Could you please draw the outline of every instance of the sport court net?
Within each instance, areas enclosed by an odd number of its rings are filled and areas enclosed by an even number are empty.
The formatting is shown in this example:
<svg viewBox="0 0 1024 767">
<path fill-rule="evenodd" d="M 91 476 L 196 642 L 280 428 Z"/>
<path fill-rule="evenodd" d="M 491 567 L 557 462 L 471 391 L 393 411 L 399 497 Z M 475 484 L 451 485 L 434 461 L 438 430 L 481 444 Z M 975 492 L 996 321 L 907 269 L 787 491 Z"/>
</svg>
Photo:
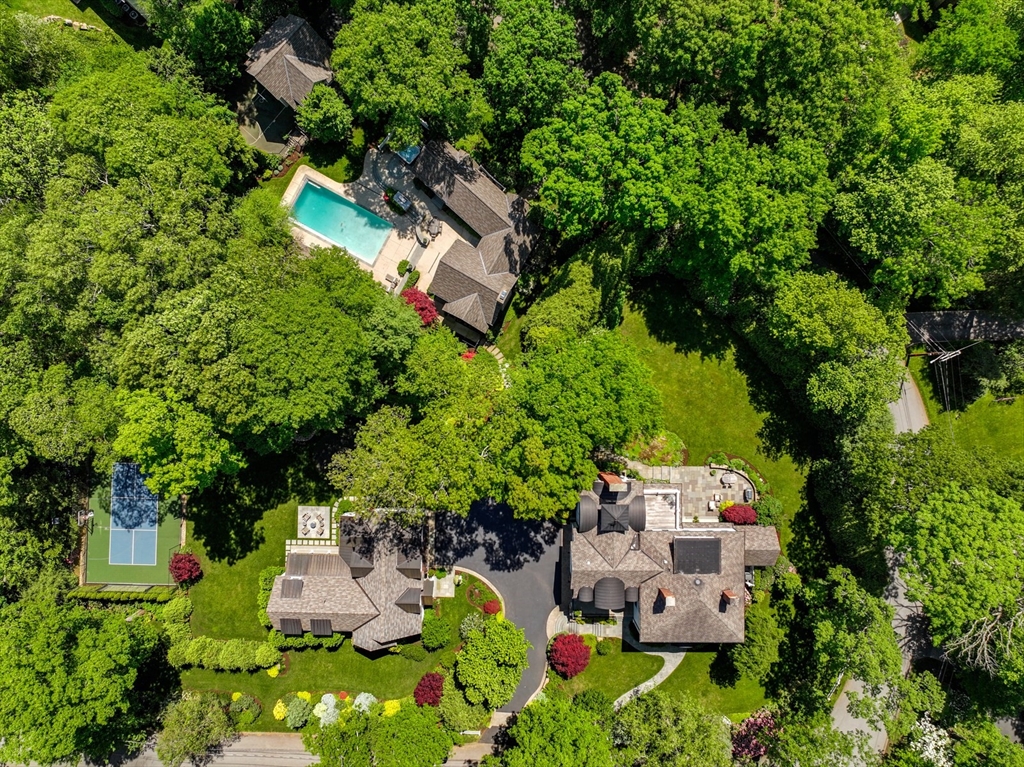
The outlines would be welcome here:
<svg viewBox="0 0 1024 767">
<path fill-rule="evenodd" d="M 145 486 L 138 464 L 119 463 L 114 466 L 112 481 L 110 541 L 108 562 L 112 565 L 155 565 L 157 556 L 157 539 L 158 497 Z"/>
</svg>

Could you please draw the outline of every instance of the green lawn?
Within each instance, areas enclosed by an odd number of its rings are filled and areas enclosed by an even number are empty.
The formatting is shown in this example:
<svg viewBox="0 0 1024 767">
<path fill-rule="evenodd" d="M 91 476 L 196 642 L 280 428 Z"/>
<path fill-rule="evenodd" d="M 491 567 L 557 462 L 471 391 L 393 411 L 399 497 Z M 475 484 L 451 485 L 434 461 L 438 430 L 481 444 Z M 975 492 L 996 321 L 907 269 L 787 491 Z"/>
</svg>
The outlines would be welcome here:
<svg viewBox="0 0 1024 767">
<path fill-rule="evenodd" d="M 364 134 L 362 128 L 354 128 L 352 141 L 345 147 L 316 145 L 310 146 L 306 154 L 294 163 L 284 175 L 261 183 L 263 187 L 272 190 L 279 199 L 283 196 L 297 168 L 307 165 L 340 183 L 348 183 L 359 178 L 363 169 L 363 158 L 365 154 Z"/>
<path fill-rule="evenodd" d="M 415 662 L 395 654 L 385 653 L 379 658 L 371 659 L 359 652 L 347 640 L 342 647 L 332 651 L 316 650 L 291 651 L 287 653 L 287 671 L 274 679 L 264 671 L 249 673 L 222 672 L 192 669 L 182 674 L 182 686 L 191 689 L 249 693 L 260 699 L 264 713 L 251 729 L 258 731 L 289 731 L 284 723 L 274 720 L 271 711 L 276 700 L 290 692 L 307 691 L 315 693 L 346 691 L 352 695 L 367 691 L 381 699 L 394 699 L 410 695 L 422 675 L 434 667 L 439 653 L 432 653 L 423 662 Z"/>
<path fill-rule="evenodd" d="M 954 411 L 943 411 L 929 369 L 928 358 L 912 357 L 910 361 L 910 371 L 921 393 L 931 423 L 941 428 L 951 429 L 958 443 L 972 447 L 989 447 L 1008 457 L 1024 459 L 1024 397 L 1019 397 L 1011 403 L 997 403 L 992 395 L 988 394 L 970 405 L 961 413 Z"/>
<path fill-rule="evenodd" d="M 665 428 L 681 437 L 689 452 L 689 464 L 698 466 L 712 453 L 722 451 L 745 458 L 761 471 L 782 503 L 787 520 L 780 531 L 784 548 L 791 537 L 788 523 L 801 504 L 801 492 L 807 475 L 787 455 L 775 461 L 766 456 L 756 433 L 764 420 L 750 402 L 746 378 L 736 367 L 733 348 L 728 348 L 720 359 L 694 351 L 682 352 L 651 337 L 640 313 L 629 310 L 620 331 L 640 349 L 642 358 L 654 373 L 654 382 L 663 397 Z"/>
<path fill-rule="evenodd" d="M 137 49 L 160 45 L 160 41 L 146 28 L 124 21 L 120 15 L 116 15 L 100 0 L 84 0 L 77 6 L 69 0 L 3 0 L 5 5 L 15 11 L 42 18 L 51 15 L 55 15 L 75 21 L 84 22 L 112 32 L 127 43 Z M 96 35 L 96 32 L 81 32 L 83 36 Z"/>
<path fill-rule="evenodd" d="M 683 663 L 657 688 L 669 694 L 687 694 L 698 698 L 710 709 L 729 717 L 734 722 L 740 722 L 765 702 L 764 691 L 757 682 L 743 677 L 732 687 L 726 687 L 715 683 L 711 678 L 711 670 L 712 662 L 717 654 L 713 652 L 687 652 Z"/>
<path fill-rule="evenodd" d="M 526 316 L 518 294 L 514 298 L 504 319 L 503 329 L 496 341 L 496 345 L 507 359 L 514 360 L 522 355 L 522 349 L 521 334 Z M 516 311 L 524 313 L 520 316 Z"/>
<path fill-rule="evenodd" d="M 551 683 L 572 696 L 587 689 L 595 689 L 603 692 L 613 701 L 641 683 L 654 676 L 661 668 L 664 662 L 662 658 L 638 652 L 618 639 L 606 639 L 614 648 L 610 654 L 602 656 L 593 651 L 589 665 L 583 672 L 569 680 L 558 680 Z"/>
<path fill-rule="evenodd" d="M 188 543 L 201 560 L 204 578 L 189 591 L 195 607 L 191 621 L 194 634 L 226 639 L 231 638 L 266 639 L 267 631 L 258 620 L 257 590 L 260 571 L 271 566 L 283 566 L 285 558 L 284 542 L 297 536 L 297 502 L 293 500 L 266 511 L 255 527 L 256 539 L 263 541 L 257 548 L 231 564 L 228 560 L 212 561 L 202 542 L 193 537 L 193 523 L 188 523 Z"/>
</svg>

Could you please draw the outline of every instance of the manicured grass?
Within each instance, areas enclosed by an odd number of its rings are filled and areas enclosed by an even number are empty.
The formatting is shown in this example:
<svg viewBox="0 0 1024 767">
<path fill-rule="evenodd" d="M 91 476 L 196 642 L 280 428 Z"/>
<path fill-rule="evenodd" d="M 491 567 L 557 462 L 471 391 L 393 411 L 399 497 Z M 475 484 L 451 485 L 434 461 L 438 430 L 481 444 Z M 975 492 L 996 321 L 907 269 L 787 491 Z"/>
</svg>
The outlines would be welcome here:
<svg viewBox="0 0 1024 767">
<path fill-rule="evenodd" d="M 687 652 L 683 663 L 657 688 L 669 694 L 685 694 L 698 698 L 707 707 L 728 717 L 735 722 L 741 721 L 765 702 L 764 691 L 756 681 L 741 677 L 734 687 L 726 687 L 716 684 L 711 678 L 711 665 L 717 653 L 711 652 Z"/>
<path fill-rule="evenodd" d="M 388 652 L 372 659 L 357 651 L 347 639 L 342 647 L 332 651 L 316 650 L 291 651 L 287 653 L 287 671 L 274 679 L 264 671 L 249 673 L 220 672 L 205 670 L 189 670 L 182 674 L 182 686 L 191 689 L 249 693 L 259 698 L 263 706 L 263 715 L 250 729 L 257 731 L 289 731 L 284 723 L 274 720 L 271 711 L 276 701 L 290 692 L 307 691 L 315 693 L 346 691 L 352 695 L 367 691 L 381 699 L 393 699 L 410 696 L 422 675 L 434 667 L 439 653 L 432 653 L 423 662 L 415 662 Z"/>
<path fill-rule="evenodd" d="M 153 46 L 158 46 L 160 42 L 147 27 L 135 25 L 109 10 L 101 0 L 84 0 L 77 6 L 69 0 L 4 0 L 5 4 L 14 11 L 24 13 L 41 18 L 54 15 L 96 26 L 103 30 L 109 30 L 130 45 L 137 49 Z M 95 36 L 97 32 L 81 32 L 82 37 Z"/>
<path fill-rule="evenodd" d="M 766 455 L 757 434 L 764 420 L 751 404 L 745 375 L 737 369 L 733 348 L 727 348 L 719 359 L 695 351 L 683 352 L 652 337 L 639 313 L 628 309 L 621 327 L 622 334 L 638 347 L 644 361 L 654 372 L 653 380 L 663 397 L 665 428 L 680 436 L 689 452 L 689 464 L 700 466 L 710 454 L 720 451 L 743 457 L 760 470 L 783 505 L 785 518 L 780 531 L 784 549 L 792 536 L 788 524 L 801 504 L 801 493 L 807 474 L 787 456 L 773 460 Z"/>
<path fill-rule="evenodd" d="M 662 658 L 637 651 L 619 639 L 606 639 L 614 648 L 610 654 L 602 656 L 593 650 L 587 669 L 570 680 L 557 679 L 551 683 L 572 696 L 588 689 L 595 689 L 603 692 L 613 701 L 630 690 L 653 676 L 660 670 L 664 663 Z"/>
<path fill-rule="evenodd" d="M 435 601 L 434 608 L 436 614 L 445 619 L 453 628 L 453 637 L 458 638 L 458 632 L 462 622 L 470 613 L 475 612 L 482 614 L 482 610 L 470 602 L 469 595 L 470 589 L 479 590 L 485 598 L 494 596 L 486 586 L 476 578 L 467 574 L 462 574 L 462 583 L 456 587 L 454 598 L 439 599 Z"/>
<path fill-rule="evenodd" d="M 297 535 L 297 502 L 293 500 L 267 511 L 255 526 L 256 539 L 263 541 L 257 548 L 232 564 L 225 560 L 212 561 L 201 541 L 193 539 L 193 523 L 188 524 L 188 543 L 201 560 L 204 578 L 189 591 L 195 606 L 191 621 L 194 634 L 226 639 L 230 638 L 265 639 L 268 631 L 260 624 L 257 615 L 258 576 L 263 569 L 272 566 L 283 566 L 285 560 L 284 541 Z"/>
<path fill-rule="evenodd" d="M 967 407 L 963 412 L 943 411 L 930 371 L 927 358 L 911 357 L 909 365 L 911 373 L 921 393 L 931 423 L 940 428 L 951 430 L 958 443 L 968 447 L 988 447 L 1007 457 L 1024 459 L 1024 397 L 1018 397 L 1011 403 L 998 403 L 990 393 Z"/>
<path fill-rule="evenodd" d="M 506 315 L 504 321 L 503 329 L 496 341 L 496 345 L 507 360 L 514 360 L 522 355 L 521 333 L 524 325 L 526 316 L 521 302 L 517 293 Z M 523 314 L 517 314 L 517 310 Z"/>
<path fill-rule="evenodd" d="M 359 178 L 363 169 L 363 158 L 365 154 L 364 132 L 360 127 L 353 130 L 353 139 L 347 147 L 323 146 L 312 145 L 305 155 L 295 162 L 283 176 L 262 182 L 263 187 L 272 190 L 279 199 L 283 196 L 295 172 L 300 166 L 307 165 L 340 183 L 348 183 Z"/>
</svg>

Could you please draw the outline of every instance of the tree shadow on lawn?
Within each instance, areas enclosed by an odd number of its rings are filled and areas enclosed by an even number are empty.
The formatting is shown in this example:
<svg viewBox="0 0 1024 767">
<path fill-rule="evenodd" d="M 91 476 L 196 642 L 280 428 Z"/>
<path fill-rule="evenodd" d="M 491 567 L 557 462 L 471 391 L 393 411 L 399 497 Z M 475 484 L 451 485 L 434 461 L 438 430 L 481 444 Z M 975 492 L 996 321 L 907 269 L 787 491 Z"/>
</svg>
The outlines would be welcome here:
<svg viewBox="0 0 1024 767">
<path fill-rule="evenodd" d="M 557 540 L 559 528 L 554 522 L 515 519 L 509 506 L 482 500 L 474 504 L 466 518 L 450 513 L 439 513 L 436 519 L 435 555 L 439 563 L 455 564 L 474 555 L 482 547 L 484 562 L 491 570 L 505 572 L 518 571 L 529 563 L 538 561 Z"/>
<path fill-rule="evenodd" d="M 249 456 L 249 465 L 236 476 L 220 476 L 212 486 L 188 500 L 188 518 L 194 522 L 193 536 L 202 543 L 210 559 L 233 564 L 259 547 L 264 541 L 263 531 L 256 526 L 266 511 L 297 497 L 302 503 L 329 499 L 332 494 L 324 479 L 321 463 L 317 458 L 318 443 L 311 442 L 283 453 L 265 456 Z"/>
</svg>

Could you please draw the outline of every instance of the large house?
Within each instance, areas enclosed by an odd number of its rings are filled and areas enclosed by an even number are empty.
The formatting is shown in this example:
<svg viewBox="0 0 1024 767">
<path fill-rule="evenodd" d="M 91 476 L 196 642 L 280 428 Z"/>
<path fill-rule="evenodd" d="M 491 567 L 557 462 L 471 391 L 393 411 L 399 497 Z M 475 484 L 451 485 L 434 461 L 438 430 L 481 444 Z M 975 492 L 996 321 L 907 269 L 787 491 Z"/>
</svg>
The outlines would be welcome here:
<svg viewBox="0 0 1024 767">
<path fill-rule="evenodd" d="M 304 19 L 293 15 L 289 15 L 277 19 L 247 54 L 246 71 L 255 78 L 259 85 L 281 103 L 294 109 L 305 99 L 316 83 L 330 81 L 333 75 L 330 65 L 331 48 L 312 28 Z"/>
<path fill-rule="evenodd" d="M 446 143 L 434 141 L 425 145 L 413 165 L 415 175 L 469 231 L 470 240 L 456 240 L 442 256 L 430 286 L 440 310 L 462 336 L 476 340 L 486 334 L 498 319 L 507 304 L 522 268 L 536 240 L 536 230 L 528 220 L 528 206 L 523 198 L 505 191 L 490 175 L 467 154 Z"/>
<path fill-rule="evenodd" d="M 641 642 L 649 643 L 739 643 L 744 641 L 744 585 L 752 568 L 774 566 L 781 550 L 774 526 L 736 526 L 715 521 L 693 522 L 697 509 L 686 509 L 686 503 L 705 503 L 694 497 L 694 488 L 663 483 L 647 484 L 602 472 L 592 488 L 581 494 L 575 517 L 567 535 L 570 567 L 569 585 L 575 608 L 588 612 L 614 613 L 635 624 Z M 704 467 L 691 467 L 699 473 Z"/>
<path fill-rule="evenodd" d="M 384 650 L 401 640 L 421 634 L 423 615 L 424 572 L 419 538 L 410 532 L 373 527 L 352 517 L 344 517 L 340 524 L 337 547 L 294 547 L 287 553 L 285 574 L 275 579 L 267 609 L 273 627 L 286 635 L 300 635 L 308 631 L 317 636 L 329 636 L 336 632 L 351 634 L 353 646 L 369 652 Z"/>
</svg>

